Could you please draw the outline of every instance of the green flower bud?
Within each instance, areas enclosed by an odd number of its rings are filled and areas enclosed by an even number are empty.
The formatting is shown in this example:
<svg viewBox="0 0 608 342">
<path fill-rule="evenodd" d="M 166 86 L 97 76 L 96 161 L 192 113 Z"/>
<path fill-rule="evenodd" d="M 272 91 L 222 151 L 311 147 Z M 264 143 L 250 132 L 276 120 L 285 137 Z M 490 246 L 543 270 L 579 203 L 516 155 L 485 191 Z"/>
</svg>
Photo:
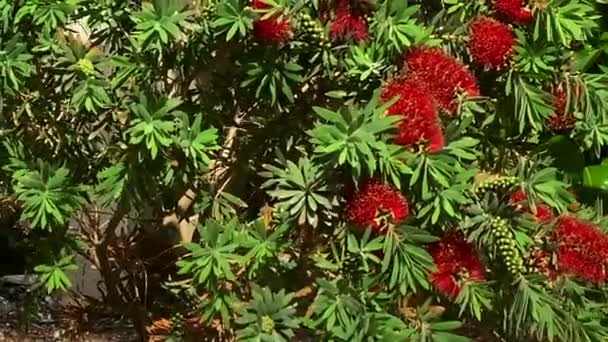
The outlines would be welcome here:
<svg viewBox="0 0 608 342">
<path fill-rule="evenodd" d="M 267 334 L 269 334 L 273 332 L 275 324 L 272 318 L 266 315 L 262 317 L 262 331 Z"/>
</svg>

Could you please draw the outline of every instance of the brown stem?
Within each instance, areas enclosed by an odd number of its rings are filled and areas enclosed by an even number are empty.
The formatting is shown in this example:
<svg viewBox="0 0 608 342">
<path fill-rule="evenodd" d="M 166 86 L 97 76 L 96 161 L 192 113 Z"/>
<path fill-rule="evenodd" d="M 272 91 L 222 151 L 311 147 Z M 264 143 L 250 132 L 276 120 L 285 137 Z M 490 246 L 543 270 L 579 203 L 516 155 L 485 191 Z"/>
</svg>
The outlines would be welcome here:
<svg viewBox="0 0 608 342">
<path fill-rule="evenodd" d="M 237 109 L 233 117 L 234 125 L 228 128 L 222 148 L 210 169 L 208 181 L 213 185 L 222 184 L 217 192 L 219 194 L 227 185 L 231 178 L 229 172 L 230 166 L 233 162 L 237 147 L 238 137 L 237 133 L 243 120 L 243 113 Z M 190 242 L 194 233 L 195 227 L 195 223 L 198 219 L 197 215 L 190 217 L 185 217 L 194 202 L 196 194 L 192 188 L 188 188 L 178 200 L 174 211 L 164 216 L 161 222 L 163 227 L 175 229 L 179 232 L 181 242 Z"/>
<path fill-rule="evenodd" d="M 215 185 L 222 184 L 222 191 L 226 184 L 225 180 L 230 178 L 228 173 L 231 164 L 233 164 L 237 150 L 238 140 L 238 132 L 243 121 L 244 117 L 244 113 L 237 107 L 233 116 L 234 125 L 228 128 L 225 137 L 224 142 L 216 160 L 213 163 L 210 169 L 208 179 L 210 184 Z"/>
<path fill-rule="evenodd" d="M 309 296 L 314 293 L 314 288 L 311 286 L 309 285 L 302 288 L 295 293 L 294 296 L 296 298 L 304 298 Z"/>
<path fill-rule="evenodd" d="M 194 230 L 194 226 L 190 220 L 190 219 L 184 217 L 190 209 L 196 197 L 196 193 L 191 189 L 189 187 L 178 200 L 175 210 L 162 218 L 162 226 L 178 230 L 181 242 L 187 242 L 191 241 Z"/>
<path fill-rule="evenodd" d="M 112 268 L 109 258 L 109 248 L 113 245 L 116 238 L 116 229 L 122 220 L 127 211 L 125 204 L 119 203 L 117 208 L 113 215 L 108 222 L 102 242 L 96 245 L 95 250 L 99 264 L 99 271 L 103 278 L 107 293 L 107 297 L 111 305 L 115 306 L 125 304 L 119 294 L 118 287 L 119 280 L 116 273 Z"/>
</svg>

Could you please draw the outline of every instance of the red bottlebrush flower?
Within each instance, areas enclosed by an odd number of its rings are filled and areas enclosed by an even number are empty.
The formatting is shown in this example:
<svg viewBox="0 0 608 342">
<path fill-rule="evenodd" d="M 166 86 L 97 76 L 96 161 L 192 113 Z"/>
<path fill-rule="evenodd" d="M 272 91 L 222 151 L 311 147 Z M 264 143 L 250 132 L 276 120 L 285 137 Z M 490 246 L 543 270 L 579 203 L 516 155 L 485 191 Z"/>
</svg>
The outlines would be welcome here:
<svg viewBox="0 0 608 342">
<path fill-rule="evenodd" d="M 382 95 L 382 101 L 388 101 L 397 96 L 400 98 L 388 109 L 388 115 L 401 115 L 398 134 L 395 139 L 396 143 L 402 145 L 409 145 L 424 142 L 430 143 L 428 147 L 431 152 L 435 152 L 443 148 L 443 136 L 433 96 L 429 92 L 426 87 L 415 79 L 397 79 L 386 85 L 383 90 Z"/>
<path fill-rule="evenodd" d="M 576 120 L 573 116 L 567 115 L 569 116 L 563 115 L 556 115 L 554 114 L 546 119 L 546 124 L 551 130 L 555 132 L 566 131 L 571 130 L 574 126 Z"/>
<path fill-rule="evenodd" d="M 485 279 L 484 268 L 474 247 L 464 239 L 462 233 L 458 232 L 449 232 L 439 241 L 434 243 L 429 246 L 429 251 L 436 266 L 436 271 L 430 274 L 430 279 L 433 285 L 439 292 L 454 301 L 460 292 L 463 281 L 481 281 Z"/>
<path fill-rule="evenodd" d="M 551 93 L 553 97 L 553 104 L 554 112 L 551 116 L 547 118 L 545 122 L 550 129 L 554 131 L 566 131 L 571 129 L 574 127 L 576 120 L 574 116 L 570 112 L 566 113 L 567 93 L 565 89 L 560 85 L 553 87 Z"/>
<path fill-rule="evenodd" d="M 562 273 L 572 274 L 581 279 L 595 283 L 600 283 L 606 281 L 607 277 L 606 270 L 606 265 L 608 262 L 608 236 L 601 231 L 591 223 L 582 221 L 570 216 L 563 216 L 558 222 L 556 226 L 556 240 L 558 244 L 557 257 L 558 270 Z"/>
<path fill-rule="evenodd" d="M 553 100 L 553 106 L 556 115 L 563 115 L 565 114 L 567 99 L 567 94 L 565 90 L 560 86 L 558 86 L 553 88 L 552 92 Z"/>
<path fill-rule="evenodd" d="M 472 58 L 475 63 L 485 68 L 492 69 L 499 69 L 507 63 L 513 55 L 514 37 L 512 32 L 508 26 L 493 19 L 485 17 L 478 17 L 470 24 L 469 31 L 469 49 Z"/>
<path fill-rule="evenodd" d="M 444 142 L 443 133 L 439 123 L 428 128 L 429 141 L 428 150 L 430 152 L 438 152 L 442 150 L 444 146 Z M 402 130 L 406 129 L 403 126 Z"/>
<path fill-rule="evenodd" d="M 529 205 L 523 205 L 522 202 L 528 201 L 523 191 L 521 190 L 511 194 L 509 201 L 510 205 L 518 207 L 522 212 L 533 214 L 537 223 L 544 224 L 549 223 L 554 218 L 554 214 L 551 208 L 544 204 L 539 202 L 535 203 L 536 212 L 535 213 Z"/>
<path fill-rule="evenodd" d="M 551 221 L 554 217 L 553 211 L 547 206 L 543 204 L 536 204 L 536 213 L 534 213 L 535 217 L 535 218 L 538 223 L 545 224 Z"/>
<path fill-rule="evenodd" d="M 282 17 L 280 13 L 268 19 L 258 19 L 253 22 L 254 33 L 255 37 L 264 42 L 269 43 L 276 43 L 283 42 L 289 39 L 291 32 L 290 19 Z M 250 4 L 254 9 L 264 9 L 270 6 L 261 0 L 252 0 Z"/>
<path fill-rule="evenodd" d="M 366 19 L 362 16 L 354 13 L 348 0 L 334 0 L 334 18 L 330 25 L 330 36 L 333 41 L 341 41 L 351 39 L 357 42 L 364 41 L 368 35 L 368 27 Z"/>
<path fill-rule="evenodd" d="M 280 19 L 278 18 L 271 18 L 263 20 L 256 20 L 254 23 L 254 33 L 257 38 L 262 41 L 270 43 L 283 42 L 289 39 L 291 32 L 290 21 L 285 18 Z"/>
<path fill-rule="evenodd" d="M 573 248 L 564 246 L 559 246 L 557 253 L 558 267 L 561 273 L 567 273 L 576 275 L 580 279 L 594 283 L 603 283 L 606 279 L 606 273 L 604 265 L 602 263 L 598 263 L 594 258 L 590 257 L 579 251 Z"/>
<path fill-rule="evenodd" d="M 420 47 L 410 50 L 404 57 L 404 64 L 410 76 L 424 83 L 434 97 L 441 109 L 449 113 L 453 113 L 457 107 L 456 99 L 459 91 L 463 91 L 469 96 L 479 96 L 479 90 L 476 80 L 469 70 L 461 63 L 454 58 L 444 53 L 441 49 L 435 48 Z"/>
<path fill-rule="evenodd" d="M 388 185 L 375 180 L 370 180 L 363 183 L 360 187 L 347 201 L 345 209 L 346 218 L 355 226 L 362 228 L 366 228 L 370 225 L 375 233 L 381 233 L 388 223 L 396 224 L 404 220 L 409 214 L 409 208 L 408 203 L 404 196 L 397 190 Z"/>
<path fill-rule="evenodd" d="M 525 201 L 527 198 L 523 191 L 520 190 L 515 192 L 510 195 L 510 199 L 509 201 L 511 205 L 516 205 L 520 203 Z"/>
<path fill-rule="evenodd" d="M 527 24 L 531 22 L 533 18 L 531 13 L 529 9 L 525 8 L 523 4 L 523 0 L 494 0 L 494 7 L 497 12 L 506 19 L 514 23 Z"/>
<path fill-rule="evenodd" d="M 251 2 L 250 3 L 252 8 L 257 9 L 261 9 L 268 8 L 269 6 L 265 1 L 261 0 L 251 0 Z"/>
<path fill-rule="evenodd" d="M 531 23 L 533 21 L 533 17 L 531 11 L 527 8 L 523 7 L 525 8 L 521 8 L 518 12 L 514 13 L 514 15 L 512 20 L 514 23 L 527 24 Z"/>
</svg>

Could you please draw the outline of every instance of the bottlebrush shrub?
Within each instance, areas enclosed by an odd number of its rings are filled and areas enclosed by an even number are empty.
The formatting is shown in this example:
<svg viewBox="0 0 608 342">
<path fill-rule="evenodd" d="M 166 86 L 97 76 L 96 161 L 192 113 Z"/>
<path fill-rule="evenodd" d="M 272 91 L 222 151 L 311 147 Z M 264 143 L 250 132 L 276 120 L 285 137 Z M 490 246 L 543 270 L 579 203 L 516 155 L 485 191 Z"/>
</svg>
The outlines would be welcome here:
<svg viewBox="0 0 608 342">
<path fill-rule="evenodd" d="M 529 9 L 524 6 L 524 0 L 494 0 L 493 2 L 495 10 L 499 14 L 503 16 L 508 20 L 515 23 L 526 24 L 530 23 L 534 19 Z"/>
<path fill-rule="evenodd" d="M 283 42 L 289 39 L 291 33 L 290 18 L 283 17 L 281 13 L 279 12 L 273 14 L 267 19 L 268 13 L 261 18 L 254 21 L 253 26 L 254 33 L 257 38 L 264 42 L 272 43 L 275 42 Z M 269 5 L 261 0 L 254 0 L 251 4 L 254 9 L 268 9 Z"/>
<path fill-rule="evenodd" d="M 372 227 L 376 232 L 380 232 L 386 228 L 388 224 L 400 223 L 408 216 L 409 210 L 407 201 L 401 193 L 397 190 L 392 188 L 388 185 L 380 183 L 375 180 L 368 180 L 363 183 L 358 190 L 347 201 L 345 209 L 348 220 L 355 226 L 364 228 L 368 227 Z"/>
<path fill-rule="evenodd" d="M 472 59 L 475 63 L 485 68 L 492 69 L 499 69 L 505 66 L 508 62 L 513 54 L 514 37 L 509 27 L 495 20 L 485 17 L 476 17 L 469 26 L 469 48 Z"/>
<path fill-rule="evenodd" d="M 449 113 L 454 113 L 457 106 L 456 100 L 460 91 L 469 96 L 475 96 L 479 95 L 479 90 L 476 79 L 466 67 L 458 61 L 441 50 L 436 48 L 425 48 L 416 47 L 407 52 L 404 58 L 405 69 L 408 75 L 412 77 L 428 87 L 429 91 L 434 97 L 441 109 Z"/>
<path fill-rule="evenodd" d="M 291 32 L 290 25 L 290 20 L 283 18 L 271 18 L 269 19 L 259 19 L 254 22 L 254 30 L 256 37 L 262 41 L 267 42 L 283 42 L 288 40 Z"/>
<path fill-rule="evenodd" d="M 554 111 L 545 121 L 547 126 L 553 131 L 558 132 L 571 130 L 575 126 L 576 119 L 572 113 L 574 105 L 574 101 L 568 105 L 568 95 L 567 91 L 563 85 L 559 85 L 552 87 L 551 94 L 554 98 L 552 103 Z M 571 99 L 576 100 L 580 95 L 580 90 L 573 86 Z"/>
<path fill-rule="evenodd" d="M 454 301 L 460 293 L 462 286 L 466 286 L 467 282 L 481 281 L 485 280 L 485 273 L 484 268 L 474 247 L 465 240 L 461 232 L 448 232 L 441 240 L 430 245 L 429 250 L 437 269 L 436 271 L 430 274 L 431 284 L 441 293 Z"/>
<path fill-rule="evenodd" d="M 398 145 L 410 145 L 418 143 L 428 143 L 428 150 L 434 152 L 438 151 L 444 146 L 443 135 L 435 101 L 433 96 L 424 84 L 415 78 L 407 78 L 403 79 L 396 79 L 385 85 L 383 89 L 382 96 L 383 100 L 388 101 L 397 97 L 399 99 L 388 109 L 388 114 L 393 115 L 399 115 L 401 118 L 398 128 L 398 132 L 394 140 Z"/>
<path fill-rule="evenodd" d="M 556 226 L 556 240 L 558 244 L 557 257 L 557 261 L 558 269 L 564 273 L 569 273 L 584 280 L 595 283 L 603 283 L 607 280 L 606 265 L 608 258 L 608 236 L 597 228 L 593 224 L 579 220 L 573 217 L 565 216 L 560 219 Z"/>
<path fill-rule="evenodd" d="M 520 211 L 528 213 L 533 214 L 536 222 L 543 224 L 547 223 L 553 219 L 554 217 L 553 211 L 546 205 L 540 202 L 536 202 L 533 207 L 528 204 L 524 204 L 527 200 L 524 192 L 520 190 L 512 194 L 510 198 L 510 204 L 516 207 Z"/>
<path fill-rule="evenodd" d="M 143 337 L 225 341 L 466 341 L 587 342 L 608 340 L 606 269 L 606 202 L 608 125 L 608 59 L 605 47 L 606 1 L 577 0 L 399 1 L 377 0 L 204 0 L 102 1 L 0 0 L 0 159 L 1 219 L 6 229 L 28 229 L 31 270 L 50 293 L 67 290 L 79 260 L 87 259 L 99 271 L 104 291 L 99 302 L 118 315 L 129 315 L 138 333 L 159 335 Z"/>
<path fill-rule="evenodd" d="M 354 13 L 350 0 L 333 0 L 333 12 L 334 16 L 329 29 L 331 38 L 336 41 L 351 39 L 357 42 L 364 41 L 368 35 L 368 25 L 366 20 L 362 15 Z"/>
</svg>

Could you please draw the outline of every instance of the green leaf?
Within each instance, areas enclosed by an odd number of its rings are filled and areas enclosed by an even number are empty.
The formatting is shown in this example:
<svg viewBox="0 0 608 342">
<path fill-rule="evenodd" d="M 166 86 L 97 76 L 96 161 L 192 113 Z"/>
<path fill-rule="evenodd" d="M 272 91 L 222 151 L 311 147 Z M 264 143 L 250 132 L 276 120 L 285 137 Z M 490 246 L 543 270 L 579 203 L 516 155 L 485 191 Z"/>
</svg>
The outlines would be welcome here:
<svg viewBox="0 0 608 342">
<path fill-rule="evenodd" d="M 599 164 L 601 165 L 594 165 L 586 166 L 583 170 L 583 185 L 587 187 L 594 188 L 602 190 L 608 190 L 608 165 Z"/>
<path fill-rule="evenodd" d="M 267 165 L 263 166 L 266 171 L 261 173 L 262 176 L 268 179 L 261 187 L 271 189 L 266 192 L 271 196 L 279 200 L 277 206 L 284 209 L 288 212 L 291 219 L 298 219 L 300 224 L 306 222 L 315 228 L 319 223 L 319 214 L 334 207 L 328 198 L 329 194 L 324 173 L 318 165 L 305 158 L 300 158 L 297 165 L 289 160 L 283 168 Z M 323 216 L 327 216 L 327 211 Z"/>
<path fill-rule="evenodd" d="M 23 209 L 22 215 L 24 219 L 30 221 L 33 227 L 52 230 L 55 226 L 62 226 L 73 213 L 80 208 L 84 201 L 82 191 L 82 187 L 75 185 L 69 176 L 68 170 L 64 167 L 57 168 L 41 161 L 38 169 L 23 170 L 24 172 L 15 173 L 14 188 L 18 200 L 21 204 Z"/>
<path fill-rule="evenodd" d="M 49 294 L 54 291 L 59 290 L 65 291 L 72 286 L 71 282 L 67 276 L 66 272 L 77 270 L 77 267 L 73 260 L 73 255 L 68 255 L 56 261 L 51 265 L 38 265 L 33 269 L 37 273 L 41 275 L 40 282 L 46 287 Z"/>
<path fill-rule="evenodd" d="M 335 90 L 333 91 L 329 91 L 325 93 L 325 95 L 332 98 L 341 99 L 347 96 L 348 95 L 347 92 L 346 92 L 342 90 Z"/>
<path fill-rule="evenodd" d="M 251 300 L 245 304 L 237 321 L 240 327 L 237 333 L 237 339 L 244 341 L 288 341 L 295 335 L 294 330 L 300 327 L 300 319 L 295 315 L 296 311 L 291 302 L 293 298 L 293 294 L 285 294 L 283 289 L 277 293 L 273 293 L 267 287 L 261 288 L 254 284 L 252 287 L 253 291 Z"/>
</svg>

